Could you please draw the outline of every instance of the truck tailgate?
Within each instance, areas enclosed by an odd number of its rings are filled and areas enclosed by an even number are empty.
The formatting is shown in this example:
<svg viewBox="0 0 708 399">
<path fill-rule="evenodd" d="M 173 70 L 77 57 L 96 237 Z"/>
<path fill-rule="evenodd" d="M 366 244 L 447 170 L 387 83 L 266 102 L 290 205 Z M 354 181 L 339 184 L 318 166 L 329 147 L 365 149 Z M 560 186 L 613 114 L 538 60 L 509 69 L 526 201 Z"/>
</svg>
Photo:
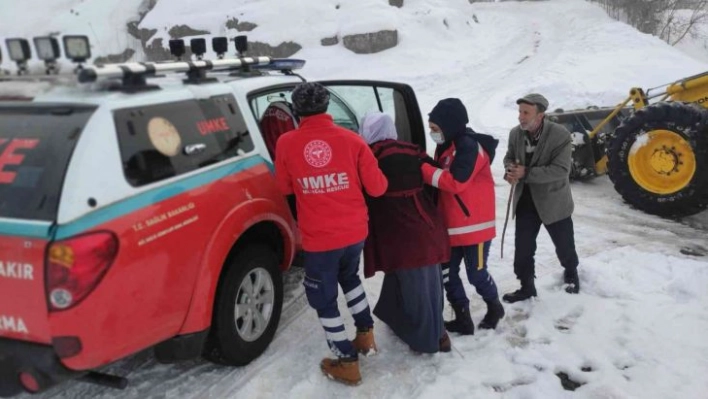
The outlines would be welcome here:
<svg viewBox="0 0 708 399">
<path fill-rule="evenodd" d="M 44 255 L 47 241 L 42 239 L 0 235 L 0 338 L 8 338 L 47 344 L 51 344 L 44 280 Z"/>
</svg>

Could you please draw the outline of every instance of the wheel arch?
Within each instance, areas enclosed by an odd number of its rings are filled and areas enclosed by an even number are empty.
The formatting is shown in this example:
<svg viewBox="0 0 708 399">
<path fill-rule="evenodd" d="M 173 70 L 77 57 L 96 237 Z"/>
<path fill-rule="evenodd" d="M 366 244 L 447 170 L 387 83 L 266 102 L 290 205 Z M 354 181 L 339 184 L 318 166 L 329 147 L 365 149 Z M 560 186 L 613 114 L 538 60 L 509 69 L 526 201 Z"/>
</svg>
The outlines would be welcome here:
<svg viewBox="0 0 708 399">
<path fill-rule="evenodd" d="M 280 270 L 286 270 L 292 262 L 295 255 L 295 234 L 292 226 L 284 213 L 271 201 L 265 200 L 253 200 L 236 208 L 226 217 L 215 231 L 207 248 L 192 294 L 192 300 L 184 322 L 179 334 L 186 334 L 208 328 L 211 324 L 217 290 L 222 277 L 228 269 L 229 261 L 241 248 L 255 242 L 264 244 L 273 249 L 278 256 L 280 264 Z"/>
</svg>

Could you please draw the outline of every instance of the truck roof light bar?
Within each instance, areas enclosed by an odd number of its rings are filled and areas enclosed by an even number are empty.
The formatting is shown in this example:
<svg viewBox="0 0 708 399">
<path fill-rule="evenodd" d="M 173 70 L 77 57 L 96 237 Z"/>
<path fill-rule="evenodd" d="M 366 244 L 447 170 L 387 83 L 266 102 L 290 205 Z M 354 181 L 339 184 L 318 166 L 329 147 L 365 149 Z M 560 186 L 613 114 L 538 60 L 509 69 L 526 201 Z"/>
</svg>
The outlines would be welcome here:
<svg viewBox="0 0 708 399">
<path fill-rule="evenodd" d="M 99 79 L 116 78 L 125 78 L 138 75 L 147 77 L 169 72 L 186 72 L 202 70 L 207 71 L 226 71 L 238 69 L 248 66 L 261 66 L 270 64 L 272 60 L 270 57 L 245 57 L 237 59 L 205 60 L 195 61 L 189 61 L 135 63 L 109 64 L 102 66 L 90 66 L 79 71 L 78 77 L 78 81 L 82 83 L 87 83 L 94 82 Z"/>
<path fill-rule="evenodd" d="M 272 59 L 270 63 L 266 65 L 258 65 L 253 67 L 256 69 L 267 70 L 286 71 L 290 71 L 298 69 L 302 69 L 305 65 L 306 61 L 302 59 L 297 59 L 284 58 L 280 59 Z"/>
</svg>

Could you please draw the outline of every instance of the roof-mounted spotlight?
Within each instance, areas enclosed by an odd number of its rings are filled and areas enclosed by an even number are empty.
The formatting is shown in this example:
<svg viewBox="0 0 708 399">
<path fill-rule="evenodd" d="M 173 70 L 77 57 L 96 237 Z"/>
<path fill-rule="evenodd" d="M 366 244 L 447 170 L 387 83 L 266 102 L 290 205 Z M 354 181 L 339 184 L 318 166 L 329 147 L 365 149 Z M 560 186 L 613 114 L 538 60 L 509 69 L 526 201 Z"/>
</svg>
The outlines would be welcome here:
<svg viewBox="0 0 708 399">
<path fill-rule="evenodd" d="M 217 54 L 218 59 L 223 59 L 225 54 L 228 50 L 228 39 L 225 37 L 212 37 L 212 47 L 213 51 Z"/>
<path fill-rule="evenodd" d="M 169 43 L 170 53 L 180 61 L 182 56 L 185 54 L 185 45 L 184 40 L 180 39 L 173 39 L 169 41 Z"/>
<path fill-rule="evenodd" d="M 37 37 L 33 38 L 34 43 L 38 58 L 44 61 L 54 61 L 60 57 L 60 51 L 59 44 L 56 38 L 47 36 L 48 37 Z"/>
<path fill-rule="evenodd" d="M 11 38 L 6 40 L 6 45 L 8 50 L 9 56 L 11 60 L 17 63 L 18 67 L 18 75 L 27 74 L 27 62 L 31 57 L 31 52 L 29 44 L 27 40 L 22 38 Z"/>
<path fill-rule="evenodd" d="M 46 68 L 46 73 L 49 75 L 58 72 L 56 60 L 60 57 L 60 51 L 59 44 L 56 38 L 47 36 L 48 37 L 37 37 L 33 38 L 36 53 L 38 57 L 45 62 Z"/>
<path fill-rule="evenodd" d="M 234 40 L 237 52 L 239 56 L 244 56 L 248 48 L 247 36 L 243 35 L 239 35 L 234 38 Z"/>
<path fill-rule="evenodd" d="M 192 53 L 196 55 L 197 60 L 202 60 L 204 55 L 207 52 L 206 41 L 204 38 L 194 38 L 190 40 L 190 46 Z"/>
<path fill-rule="evenodd" d="M 91 57 L 90 44 L 87 36 L 83 35 L 67 35 L 63 37 L 63 41 L 65 56 L 73 62 L 78 64 L 76 71 L 83 69 L 81 63 L 85 62 Z"/>
</svg>

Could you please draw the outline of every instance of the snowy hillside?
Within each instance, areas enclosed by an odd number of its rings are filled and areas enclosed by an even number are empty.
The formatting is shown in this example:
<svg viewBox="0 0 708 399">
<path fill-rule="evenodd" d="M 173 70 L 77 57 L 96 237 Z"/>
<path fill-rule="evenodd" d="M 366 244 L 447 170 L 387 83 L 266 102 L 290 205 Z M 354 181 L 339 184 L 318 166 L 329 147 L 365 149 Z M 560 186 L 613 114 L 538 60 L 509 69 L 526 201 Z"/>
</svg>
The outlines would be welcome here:
<svg viewBox="0 0 708 399">
<path fill-rule="evenodd" d="M 430 356 L 413 355 L 382 323 L 376 324 L 380 355 L 362 360 L 363 384 L 356 388 L 343 387 L 322 377 L 317 362 L 328 353 L 316 315 L 306 305 L 295 272 L 287 306 L 277 337 L 265 354 L 248 367 L 233 369 L 199 361 L 159 366 L 147 351 L 109 368 L 111 372 L 129 376 L 132 385 L 123 392 L 71 382 L 41 396 L 63 398 L 161 397 L 317 398 L 321 397 L 440 398 L 708 398 L 708 338 L 708 257 L 689 255 L 708 251 L 708 212 L 677 222 L 648 215 L 626 206 L 605 176 L 586 183 L 574 183 L 576 241 L 581 262 L 582 294 L 568 297 L 559 287 L 562 272 L 547 233 L 540 233 L 537 255 L 538 300 L 506 307 L 507 315 L 497 330 L 468 337 L 452 336 L 453 353 Z M 601 9 L 582 0 L 480 3 L 470 4 L 469 0 L 406 0 L 400 10 L 384 0 L 206 0 L 199 2 L 161 0 L 140 22 L 137 28 L 157 31 L 150 41 L 169 38 L 169 26 L 186 24 L 195 29 L 234 36 L 238 30 L 224 27 L 231 18 L 256 24 L 248 39 L 276 45 L 290 39 L 303 47 L 293 56 L 309 61 L 302 74 L 310 79 L 353 78 L 407 82 L 415 89 L 424 116 L 442 97 L 460 97 L 467 107 L 473 129 L 495 135 L 505 149 L 509 129 L 517 124 L 515 99 L 529 92 L 541 92 L 551 100 L 551 108 L 582 108 L 592 105 L 614 105 L 624 100 L 632 86 L 652 87 L 708 70 L 708 63 L 607 17 Z M 0 5 L 0 37 L 40 35 L 54 31 L 89 34 L 96 54 L 120 53 L 128 44 L 141 45 L 123 30 L 127 22 L 139 20 L 141 0 L 26 0 Z M 398 46 L 376 54 L 354 54 L 340 43 L 323 47 L 320 39 L 387 29 L 398 30 Z M 498 239 L 493 242 L 489 268 L 503 293 L 517 288 L 512 268 L 514 223 L 510 221 L 502 260 Z M 501 161 L 492 165 L 497 185 L 497 231 L 500 236 L 509 188 L 503 180 Z M 475 322 L 479 322 L 485 311 L 483 302 L 466 283 Z M 380 274 L 365 282 L 370 303 L 376 303 L 382 279 Z M 573 393 L 563 388 L 559 375 L 581 384 Z"/>
<path fill-rule="evenodd" d="M 17 36 L 28 37 L 59 32 L 88 35 L 92 41 L 94 57 L 117 54 L 129 47 L 137 51 L 135 58 L 141 57 L 141 42 L 127 32 L 126 23 L 139 21 L 138 29 L 154 32 L 145 45 L 169 40 L 171 27 L 186 25 L 195 30 L 230 36 L 247 33 L 249 40 L 276 45 L 291 40 L 303 47 L 293 56 L 309 60 L 304 73 L 311 79 L 339 77 L 400 80 L 412 84 L 420 94 L 421 109 L 428 111 L 440 96 L 460 96 L 474 111 L 472 127 L 505 130 L 513 123 L 515 98 L 524 90 L 552 93 L 551 108 L 579 108 L 591 105 L 613 105 L 626 98 L 630 86 L 652 87 L 706 70 L 706 64 L 668 46 L 656 37 L 639 33 L 629 26 L 609 19 L 600 8 L 580 0 L 555 0 L 545 4 L 530 2 L 481 3 L 471 4 L 466 0 L 408 0 L 402 8 L 393 7 L 383 0 L 327 0 L 319 1 L 241 0 L 207 0 L 199 2 L 160 1 L 140 20 L 151 0 L 60 0 L 25 0 L 21 2 L 4 2 L 0 16 L 0 39 Z M 376 54 L 354 54 L 342 45 L 322 46 L 321 39 L 397 28 L 398 46 Z M 233 18 L 257 25 L 255 29 L 244 33 L 226 25 Z M 471 84 L 459 85 L 461 78 L 469 78 Z M 7 59 L 2 66 L 11 67 Z M 644 65 L 650 59 L 651 67 Z"/>
</svg>

